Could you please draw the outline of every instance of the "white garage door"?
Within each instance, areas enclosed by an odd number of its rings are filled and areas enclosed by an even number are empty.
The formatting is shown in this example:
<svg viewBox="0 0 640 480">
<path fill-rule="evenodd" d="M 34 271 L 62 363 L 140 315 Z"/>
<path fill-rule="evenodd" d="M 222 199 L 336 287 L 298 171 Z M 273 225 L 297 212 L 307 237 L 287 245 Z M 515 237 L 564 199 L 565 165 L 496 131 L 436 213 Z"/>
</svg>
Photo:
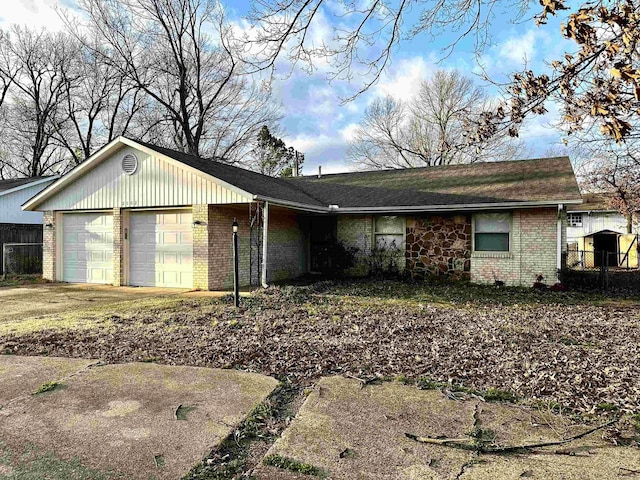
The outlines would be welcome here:
<svg viewBox="0 0 640 480">
<path fill-rule="evenodd" d="M 132 212 L 130 216 L 129 273 L 129 284 L 139 286 L 174 287 L 183 288 L 193 288 L 193 254 L 192 215 L 190 211 L 168 211 Z"/>
<path fill-rule="evenodd" d="M 79 283 L 98 283 L 107 284 L 113 282 L 113 218 L 111 214 L 99 213 L 76 213 L 63 215 L 63 244 L 61 249 L 63 270 L 62 279 L 69 282 Z"/>
</svg>

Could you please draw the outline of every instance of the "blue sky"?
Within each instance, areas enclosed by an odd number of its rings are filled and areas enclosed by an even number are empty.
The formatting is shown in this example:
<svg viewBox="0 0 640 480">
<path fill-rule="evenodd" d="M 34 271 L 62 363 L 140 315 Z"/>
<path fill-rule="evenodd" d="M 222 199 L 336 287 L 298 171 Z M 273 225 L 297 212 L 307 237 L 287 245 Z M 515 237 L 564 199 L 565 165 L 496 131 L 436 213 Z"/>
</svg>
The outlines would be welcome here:
<svg viewBox="0 0 640 480">
<path fill-rule="evenodd" d="M 434 39 L 424 36 L 403 43 L 395 50 L 392 63 L 376 85 L 353 101 L 342 105 L 341 99 L 351 94 L 358 88 L 358 84 L 341 81 L 328 82 L 322 68 L 311 76 L 300 70 L 290 72 L 286 67 L 277 72 L 273 92 L 283 105 L 282 137 L 287 144 L 305 153 L 306 157 L 303 173 L 314 173 L 321 164 L 325 173 L 345 171 L 354 168 L 345 161 L 345 152 L 352 134 L 366 107 L 376 96 L 389 94 L 405 100 L 416 91 L 419 81 L 437 68 L 457 68 L 470 75 L 479 71 L 473 56 L 473 40 L 467 39 L 460 42 L 452 54 L 443 60 L 442 48 L 456 38 L 453 32 Z M 544 68 L 545 62 L 559 57 L 570 45 L 562 41 L 557 20 L 539 28 L 529 19 L 536 9 L 517 24 L 510 22 L 509 16 L 497 11 L 490 30 L 492 42 L 481 59 L 489 74 L 496 80 L 504 80 L 506 74 L 522 69 L 525 59 L 530 68 L 539 71 Z M 55 30 L 62 29 L 62 23 L 53 9 L 57 4 L 72 8 L 75 0 L 13 0 L 10 4 L 4 2 L 0 10 L 0 27 L 5 28 L 14 23 Z M 521 133 L 534 155 L 542 156 L 551 147 L 562 148 L 560 133 L 550 126 L 557 118 L 557 105 L 549 104 L 550 113 L 527 122 Z M 222 0 L 230 19 L 244 26 L 242 18 L 248 7 L 248 0 Z M 314 35 L 318 38 L 329 37 L 333 20 L 330 10 L 325 9 Z M 496 89 L 487 86 L 488 95 L 496 95 Z"/>
</svg>

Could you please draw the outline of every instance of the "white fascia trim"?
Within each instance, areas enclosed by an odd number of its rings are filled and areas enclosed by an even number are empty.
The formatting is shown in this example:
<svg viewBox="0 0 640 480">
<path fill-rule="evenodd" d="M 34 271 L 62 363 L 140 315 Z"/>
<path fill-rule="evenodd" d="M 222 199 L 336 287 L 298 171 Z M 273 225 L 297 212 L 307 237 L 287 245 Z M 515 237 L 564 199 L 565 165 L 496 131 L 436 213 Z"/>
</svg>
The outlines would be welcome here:
<svg viewBox="0 0 640 480">
<path fill-rule="evenodd" d="M 320 213 L 407 213 L 439 211 L 482 210 L 498 210 L 518 208 L 534 208 L 543 206 L 554 207 L 558 205 L 575 204 L 581 203 L 581 200 L 568 200 L 532 202 L 508 202 L 498 203 L 476 204 L 436 205 L 412 206 L 359 207 L 340 207 L 333 205 L 327 207 L 319 206 L 315 206 L 268 197 L 258 195 L 254 195 L 252 199 L 257 200 L 268 201 L 275 205 L 287 207 L 294 209 Z"/>
<path fill-rule="evenodd" d="M 42 179 L 28 183 L 0 192 L 0 196 L 11 194 L 21 190 L 35 186 L 43 183 L 50 182 L 54 182 L 61 177 L 57 176 L 52 176 Z"/>
<path fill-rule="evenodd" d="M 332 210 L 328 207 L 316 206 L 295 202 L 277 199 L 275 198 L 258 195 L 253 195 L 253 199 L 257 201 L 264 201 L 268 202 L 273 205 L 281 206 L 293 209 L 318 213 L 329 213 L 337 210 Z"/>
<path fill-rule="evenodd" d="M 335 211 L 339 213 L 382 213 L 386 212 L 401 213 L 410 213 L 426 211 L 450 211 L 471 210 L 475 211 L 480 210 L 498 210 L 518 208 L 533 208 L 547 206 L 554 207 L 560 204 L 576 204 L 581 202 L 581 200 L 560 200 L 556 201 L 526 202 L 509 202 L 497 203 L 475 204 L 434 205 L 417 206 L 377 207 L 355 207 L 339 208 Z"/>
<path fill-rule="evenodd" d="M 169 163 L 211 180 L 241 196 L 251 199 L 254 195 L 237 187 L 200 170 L 160 153 L 150 148 L 146 147 L 126 138 L 122 138 L 122 143 L 133 148 L 140 150 L 152 156 L 156 156 Z"/>
<path fill-rule="evenodd" d="M 118 137 L 105 146 L 89 158 L 35 196 L 23 205 L 22 210 L 35 210 L 37 206 L 72 182 L 77 177 L 90 170 L 93 166 L 101 161 L 108 155 L 115 151 L 124 145 L 137 149 L 152 156 L 156 156 L 170 163 L 212 180 L 237 194 L 250 199 L 253 195 L 215 177 L 176 160 L 161 154 L 132 140 L 122 137 Z"/>
<path fill-rule="evenodd" d="M 107 154 L 120 144 L 124 143 L 122 137 L 118 137 L 106 145 L 101 149 L 79 165 L 50 185 L 23 205 L 22 210 L 34 211 L 38 205 L 62 189 L 74 179 L 78 176 L 89 170 Z"/>
</svg>

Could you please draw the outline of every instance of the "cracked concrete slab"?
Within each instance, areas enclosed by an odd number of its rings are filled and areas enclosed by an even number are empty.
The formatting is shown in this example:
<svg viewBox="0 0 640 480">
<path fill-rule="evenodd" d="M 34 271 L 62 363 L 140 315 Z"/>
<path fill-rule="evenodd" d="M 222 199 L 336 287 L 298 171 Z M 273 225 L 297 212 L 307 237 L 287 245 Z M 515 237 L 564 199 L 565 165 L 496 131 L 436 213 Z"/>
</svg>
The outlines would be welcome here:
<svg viewBox="0 0 640 480">
<path fill-rule="evenodd" d="M 0 463 L 13 469 L 25 467 L 16 453 L 35 449 L 39 459 L 47 455 L 69 462 L 79 461 L 89 473 L 80 474 L 79 478 L 95 478 L 98 472 L 113 472 L 126 478 L 176 479 L 182 476 L 233 430 L 255 406 L 264 400 L 279 383 L 273 378 L 240 371 L 133 363 L 116 365 L 92 366 L 61 380 L 62 387 L 50 392 L 22 397 L 0 411 Z M 180 416 L 187 420 L 176 420 L 176 410 L 181 404 L 183 408 Z M 3 451 L 12 461 L 1 461 Z M 7 358 L 0 357 L 0 367 Z M 13 365 L 19 357 L 11 358 Z M 42 358 L 45 365 L 50 359 Z"/>
<path fill-rule="evenodd" d="M 424 435 L 455 437 L 469 431 L 473 424 L 474 404 L 470 402 L 456 402 L 446 399 L 439 391 L 422 391 L 393 381 L 361 388 L 360 381 L 338 377 L 322 378 L 302 406 L 293 422 L 269 451 L 267 455 L 278 455 L 320 468 L 329 473 L 331 479 L 392 479 L 397 480 L 454 478 L 461 466 L 474 458 L 473 452 L 443 448 L 436 445 L 420 444 L 406 437 L 405 433 Z M 253 472 L 257 479 L 266 480 L 274 478 L 297 479 L 295 475 L 268 466 L 260 466 Z M 450 415 L 454 408 L 457 415 Z"/>
<path fill-rule="evenodd" d="M 551 479 L 590 479 L 615 478 L 627 472 L 640 471 L 640 453 L 635 447 L 614 447 L 603 439 L 600 431 L 560 447 L 550 447 L 531 454 L 482 454 L 440 445 L 419 443 L 406 437 L 405 432 L 420 436 L 470 439 L 469 434 L 475 429 L 482 429 L 496 446 L 528 445 L 562 440 L 589 430 L 588 426 L 573 424 L 570 419 L 553 413 L 515 405 L 484 402 L 472 397 L 462 401 L 448 399 L 438 390 L 425 391 L 396 382 L 386 382 L 361 388 L 361 382 L 340 377 L 322 378 L 304 403 L 294 420 L 267 454 L 286 458 L 297 463 L 322 469 L 330 479 L 404 479 L 453 479 L 480 480 L 532 478 Z M 259 480 L 298 480 L 306 477 L 275 467 L 261 465 L 252 473 Z M 570 447 L 578 449 L 571 456 L 562 450 Z"/>
<path fill-rule="evenodd" d="M 0 355 L 0 393 L 0 406 L 6 406 L 12 399 L 25 395 L 29 395 L 36 391 L 38 387 L 45 383 L 59 380 L 79 371 L 96 362 L 96 360 L 76 359 L 53 357 L 30 357 L 7 355 Z"/>
</svg>

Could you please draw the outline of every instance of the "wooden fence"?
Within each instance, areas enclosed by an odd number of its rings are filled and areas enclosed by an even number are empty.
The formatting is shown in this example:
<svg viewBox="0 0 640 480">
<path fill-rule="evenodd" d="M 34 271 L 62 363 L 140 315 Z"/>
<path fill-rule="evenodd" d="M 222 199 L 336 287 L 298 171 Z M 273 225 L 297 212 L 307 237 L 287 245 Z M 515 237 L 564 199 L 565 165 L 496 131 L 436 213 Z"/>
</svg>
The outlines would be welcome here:
<svg viewBox="0 0 640 480">
<path fill-rule="evenodd" d="M 0 275 L 4 274 L 3 269 L 4 262 L 3 253 L 5 243 L 43 243 L 43 226 L 40 224 L 6 224 L 0 223 Z"/>
</svg>

